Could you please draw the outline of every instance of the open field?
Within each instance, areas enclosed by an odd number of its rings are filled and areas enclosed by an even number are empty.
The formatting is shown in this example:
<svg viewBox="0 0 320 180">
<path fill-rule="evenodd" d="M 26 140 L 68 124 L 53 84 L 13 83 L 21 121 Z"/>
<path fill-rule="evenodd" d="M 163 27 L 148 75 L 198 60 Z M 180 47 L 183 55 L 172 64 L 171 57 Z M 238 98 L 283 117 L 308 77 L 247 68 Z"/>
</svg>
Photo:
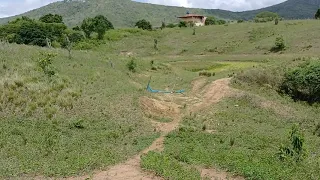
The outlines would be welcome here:
<svg viewBox="0 0 320 180">
<path fill-rule="evenodd" d="M 73 59 L 68 59 L 68 53 L 64 50 L 0 43 L 0 178 L 24 179 L 29 178 L 41 179 L 47 177 L 73 179 L 117 179 L 133 176 L 137 179 L 199 179 L 203 178 L 264 179 L 318 179 L 320 175 L 320 139 L 315 131 L 319 121 L 320 109 L 318 104 L 310 105 L 303 102 L 298 102 L 278 93 L 276 85 L 282 80 L 285 71 L 308 61 L 318 62 L 320 55 L 320 21 L 310 20 L 299 21 L 281 21 L 277 27 L 272 23 L 244 23 L 196 28 L 196 35 L 192 35 L 193 30 L 189 28 L 177 28 L 154 31 L 145 31 L 134 29 L 122 29 L 108 31 L 103 42 L 97 46 L 87 43 L 91 50 L 72 50 Z M 293 160 L 280 161 L 278 156 L 279 148 L 288 142 L 289 132 L 294 124 L 299 124 L 304 134 L 306 157 L 300 163 Z M 52 59 L 55 75 L 47 78 L 36 64 L 43 56 L 39 52 L 58 54 Z M 151 88 L 169 91 L 183 89 L 187 91 L 183 94 L 152 94 L 145 90 L 151 76 Z M 277 36 L 283 36 L 287 50 L 276 53 L 270 52 Z M 137 64 L 136 72 L 130 72 L 126 66 L 131 59 Z M 199 77 L 199 73 L 205 71 L 215 74 L 210 77 Z M 158 40 L 158 50 L 153 49 L 154 38 Z"/>
</svg>

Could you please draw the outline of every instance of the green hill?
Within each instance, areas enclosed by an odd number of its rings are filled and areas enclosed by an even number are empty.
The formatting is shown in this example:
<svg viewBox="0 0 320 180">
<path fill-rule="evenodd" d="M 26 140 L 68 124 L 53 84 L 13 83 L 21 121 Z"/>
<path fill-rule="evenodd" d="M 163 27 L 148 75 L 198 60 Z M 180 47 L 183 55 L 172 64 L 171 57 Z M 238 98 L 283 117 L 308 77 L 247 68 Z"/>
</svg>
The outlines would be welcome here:
<svg viewBox="0 0 320 180">
<path fill-rule="evenodd" d="M 116 27 L 132 27 L 137 20 L 144 18 L 152 22 L 153 25 L 160 26 L 164 18 L 167 23 L 177 22 L 176 16 L 182 15 L 189 11 L 193 13 L 203 14 L 209 16 L 215 16 L 226 19 L 251 19 L 258 13 L 262 11 L 270 11 L 278 13 L 284 18 L 289 19 L 313 18 L 313 16 L 320 4 L 320 0 L 290 0 L 277 5 L 257 10 L 241 12 L 234 12 L 216 9 L 199 9 L 167 6 L 142 3 L 136 2 L 129 0 L 86 0 L 88 1 L 59 2 L 53 3 L 48 5 L 17 16 L 0 19 L 0 23 L 5 23 L 8 21 L 20 16 L 28 16 L 34 18 L 38 18 L 45 14 L 54 13 L 63 15 L 66 24 L 73 26 L 78 24 L 86 17 L 91 17 L 100 14 L 107 16 Z"/>
</svg>

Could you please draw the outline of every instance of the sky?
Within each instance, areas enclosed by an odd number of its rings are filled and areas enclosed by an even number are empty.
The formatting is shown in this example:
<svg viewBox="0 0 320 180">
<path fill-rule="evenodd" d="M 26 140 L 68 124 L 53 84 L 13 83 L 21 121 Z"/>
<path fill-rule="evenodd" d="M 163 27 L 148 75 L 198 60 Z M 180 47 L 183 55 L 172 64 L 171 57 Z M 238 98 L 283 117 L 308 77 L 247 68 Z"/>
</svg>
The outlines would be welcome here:
<svg viewBox="0 0 320 180">
<path fill-rule="evenodd" d="M 221 9 L 235 11 L 240 11 L 251 10 L 265 7 L 280 3 L 286 0 L 136 0 L 134 1 L 166 5 L 178 6 L 189 7 L 199 8 L 214 9 Z M 35 9 L 48 4 L 52 2 L 58 1 L 60 0 L 0 0 L 0 17 L 6 17 L 16 15 L 30 10 Z"/>
</svg>

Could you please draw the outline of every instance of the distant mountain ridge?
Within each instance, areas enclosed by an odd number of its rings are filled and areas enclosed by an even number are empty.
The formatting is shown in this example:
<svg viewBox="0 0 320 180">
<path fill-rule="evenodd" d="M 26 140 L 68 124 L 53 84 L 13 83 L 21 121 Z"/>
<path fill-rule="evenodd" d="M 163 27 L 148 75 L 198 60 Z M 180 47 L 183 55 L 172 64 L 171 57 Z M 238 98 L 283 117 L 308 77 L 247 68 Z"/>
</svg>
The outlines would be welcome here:
<svg viewBox="0 0 320 180">
<path fill-rule="evenodd" d="M 38 18 L 43 15 L 50 13 L 61 14 L 64 18 L 65 23 L 70 26 L 79 25 L 84 18 L 88 17 L 92 17 L 98 14 L 104 15 L 117 27 L 132 27 L 137 20 L 144 19 L 149 20 L 153 25 L 160 26 L 162 21 L 169 23 L 177 22 L 178 21 L 176 17 L 184 14 L 188 11 L 193 13 L 202 14 L 208 16 L 215 16 L 220 18 L 237 20 L 238 19 L 244 19 L 246 20 L 253 19 L 256 14 L 263 11 L 270 11 L 278 13 L 282 17 L 286 19 L 302 19 L 313 18 L 315 13 L 320 6 L 320 0 L 289 0 L 279 4 L 272 6 L 256 10 L 240 12 L 234 12 L 217 9 L 205 9 L 189 8 L 166 6 L 135 2 L 130 0 L 88 0 L 84 1 L 63 2 L 62 1 L 53 3 L 17 16 L 0 19 L 1 24 L 5 23 L 15 18 L 22 16 L 27 16 L 33 18 Z"/>
</svg>

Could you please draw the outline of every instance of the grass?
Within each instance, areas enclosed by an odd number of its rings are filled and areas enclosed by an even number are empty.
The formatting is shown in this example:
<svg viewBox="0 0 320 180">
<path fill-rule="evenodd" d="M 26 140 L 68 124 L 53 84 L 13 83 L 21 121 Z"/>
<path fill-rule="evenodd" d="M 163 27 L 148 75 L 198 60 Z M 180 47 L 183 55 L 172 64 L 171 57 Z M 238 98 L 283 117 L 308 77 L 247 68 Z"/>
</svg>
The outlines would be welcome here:
<svg viewBox="0 0 320 180">
<path fill-rule="evenodd" d="M 155 132 L 151 122 L 145 119 L 138 98 L 145 96 L 154 97 L 144 90 L 150 78 L 152 89 L 186 89 L 187 95 L 191 88 L 191 81 L 198 77 L 199 72 L 191 72 L 201 69 L 211 72 L 215 72 L 215 76 L 207 78 L 208 82 L 221 78 L 234 77 L 232 86 L 243 91 L 245 95 L 232 97 L 194 115 L 184 117 L 180 129 L 169 134 L 165 140 L 164 152 L 158 153 L 151 152 L 142 158 L 142 167 L 169 179 L 182 179 L 188 177 L 199 180 L 199 173 L 194 167 L 218 167 L 241 175 L 249 179 L 317 179 L 319 175 L 319 150 L 320 140 L 317 134 L 319 106 L 311 106 L 280 95 L 274 90 L 285 70 L 320 56 L 318 43 L 319 35 L 316 30 L 320 22 L 308 20 L 300 21 L 285 21 L 276 26 L 271 23 L 256 24 L 252 23 L 231 24 L 224 26 L 201 27 L 197 29 L 197 35 L 193 36 L 190 28 L 181 29 L 175 28 L 149 32 L 133 29 L 121 29 L 107 32 L 105 41 L 101 41 L 90 50 L 72 50 L 73 58 L 69 61 L 67 51 L 60 49 L 50 49 L 11 44 L 0 44 L 0 137 L 0 177 L 6 179 L 42 175 L 56 178 L 91 173 L 97 169 L 105 169 L 131 157 L 150 145 L 159 135 Z M 281 145 L 287 142 L 288 132 L 296 122 L 304 129 L 305 143 L 309 156 L 301 163 L 285 162 L 279 161 L 276 155 Z M 51 79 L 38 69 L 36 63 L 39 52 L 56 53 L 52 66 L 56 73 Z M 270 48 L 275 44 L 275 36 L 269 36 L 270 29 L 277 35 L 283 35 L 287 48 L 283 53 L 269 53 Z M 134 72 L 130 72 L 126 65 L 133 57 L 137 65 Z M 158 39 L 158 52 L 153 49 L 154 38 Z M 169 122 L 173 119 L 159 118 L 159 122 Z M 225 51 L 207 51 L 216 47 Z M 253 32 L 257 35 L 252 39 Z M 212 129 L 214 133 L 206 132 Z M 285 23 L 296 24 L 289 26 Z"/>
<path fill-rule="evenodd" d="M 310 107 L 307 105 L 294 105 L 294 115 L 288 117 L 280 115 L 270 109 L 259 107 L 259 100 L 249 96 L 243 96 L 228 99 L 214 106 L 212 110 L 208 113 L 203 112 L 198 114 L 196 118 L 185 118 L 182 127 L 177 131 L 171 133 L 166 137 L 165 148 L 163 155 L 185 164 L 209 167 L 219 167 L 234 172 L 239 173 L 249 179 L 299 179 L 303 178 L 312 179 L 317 179 L 320 174 L 318 173 L 319 151 L 318 147 L 320 140 L 313 132 L 315 127 L 314 122 L 317 121 L 317 116 L 320 112 L 316 107 Z M 294 123 L 301 123 L 304 130 L 306 142 L 306 147 L 308 150 L 308 157 L 301 163 L 291 162 L 293 161 L 284 162 L 280 161 L 277 155 L 280 146 L 286 142 L 289 135 L 289 130 Z M 211 134 L 203 132 L 203 123 L 209 129 L 214 129 L 217 133 Z M 303 112 L 308 111 L 308 116 Z M 157 164 L 157 161 L 152 162 Z"/>
<path fill-rule="evenodd" d="M 198 179 L 199 180 L 201 179 L 200 172 L 197 170 L 184 165 L 180 162 L 176 160 L 169 156 L 164 155 L 160 153 L 154 152 L 149 152 L 148 154 L 142 157 L 142 161 L 141 166 L 143 169 L 148 170 L 155 171 L 156 174 L 165 178 L 175 180 L 194 180 Z"/>
</svg>

